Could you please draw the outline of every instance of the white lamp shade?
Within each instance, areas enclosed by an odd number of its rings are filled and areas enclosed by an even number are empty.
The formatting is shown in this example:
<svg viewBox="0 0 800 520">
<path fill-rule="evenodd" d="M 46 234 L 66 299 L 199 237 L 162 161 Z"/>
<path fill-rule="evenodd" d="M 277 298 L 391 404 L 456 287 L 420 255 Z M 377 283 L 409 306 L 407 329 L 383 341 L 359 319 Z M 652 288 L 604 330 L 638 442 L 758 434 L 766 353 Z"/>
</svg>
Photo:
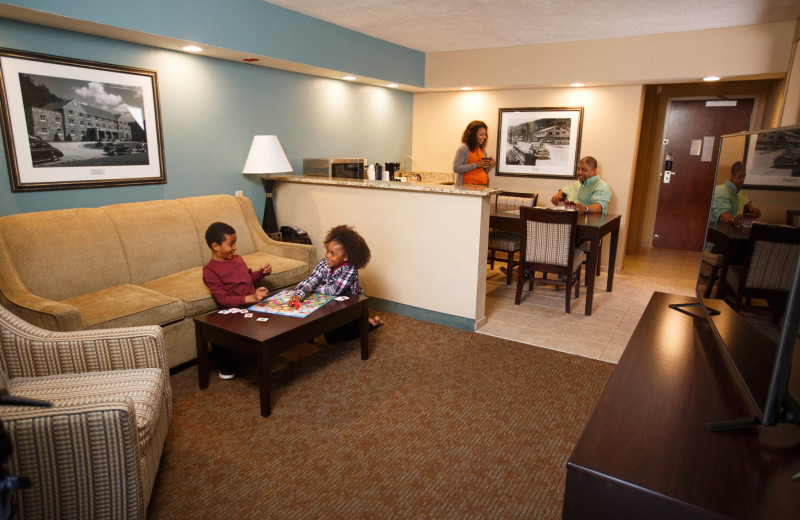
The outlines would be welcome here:
<svg viewBox="0 0 800 520">
<path fill-rule="evenodd" d="M 242 174 L 263 174 L 292 172 L 293 170 L 279 142 L 277 136 L 273 135 L 261 135 L 254 136 L 248 156 Z"/>
</svg>

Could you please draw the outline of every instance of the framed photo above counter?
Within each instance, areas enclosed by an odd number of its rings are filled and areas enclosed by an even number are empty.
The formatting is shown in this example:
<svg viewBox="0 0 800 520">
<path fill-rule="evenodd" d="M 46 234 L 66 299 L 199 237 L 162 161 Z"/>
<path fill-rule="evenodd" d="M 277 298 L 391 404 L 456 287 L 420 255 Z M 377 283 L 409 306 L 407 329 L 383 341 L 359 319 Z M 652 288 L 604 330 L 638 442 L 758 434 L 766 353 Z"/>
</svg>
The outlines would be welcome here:
<svg viewBox="0 0 800 520">
<path fill-rule="evenodd" d="M 0 48 L 0 121 L 11 183 L 14 192 L 166 183 L 157 77 L 155 71 Z"/>
<path fill-rule="evenodd" d="M 499 110 L 496 164 L 496 175 L 502 176 L 561 178 L 576 178 L 576 165 L 579 160 L 583 107 L 564 107 L 560 108 L 504 108 Z"/>
</svg>

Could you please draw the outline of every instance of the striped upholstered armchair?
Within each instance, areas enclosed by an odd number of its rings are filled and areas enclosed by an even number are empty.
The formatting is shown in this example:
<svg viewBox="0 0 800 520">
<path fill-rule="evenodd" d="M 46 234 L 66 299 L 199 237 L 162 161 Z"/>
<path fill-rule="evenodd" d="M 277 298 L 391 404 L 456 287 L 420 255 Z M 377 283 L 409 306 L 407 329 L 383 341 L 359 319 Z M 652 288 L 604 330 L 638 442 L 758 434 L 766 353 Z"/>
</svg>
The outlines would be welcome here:
<svg viewBox="0 0 800 520">
<path fill-rule="evenodd" d="M 38 399 L 53 403 L 51 408 L 0 406 L 0 419 L 14 446 L 6 468 L 9 474 L 27 478 L 31 484 L 29 488 L 12 493 L 12 505 L 19 518 L 144 518 L 151 495 L 172 412 L 172 397 L 162 329 L 157 326 L 66 332 L 52 332 L 30 325 L 0 306 L 0 386 L 14 396 Z"/>
</svg>

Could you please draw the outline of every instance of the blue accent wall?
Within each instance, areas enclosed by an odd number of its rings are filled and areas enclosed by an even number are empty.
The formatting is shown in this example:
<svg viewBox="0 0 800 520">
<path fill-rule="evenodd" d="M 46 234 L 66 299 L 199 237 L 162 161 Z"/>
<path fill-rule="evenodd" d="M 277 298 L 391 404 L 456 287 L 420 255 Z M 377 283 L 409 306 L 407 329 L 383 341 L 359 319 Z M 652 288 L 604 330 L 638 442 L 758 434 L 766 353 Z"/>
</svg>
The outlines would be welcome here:
<svg viewBox="0 0 800 520">
<path fill-rule="evenodd" d="M 4 150 L 0 151 L 0 216 L 15 213 L 78 207 L 94 207 L 108 204 L 222 193 L 233 195 L 236 190 L 242 190 L 253 202 L 260 219 L 266 195 L 257 176 L 246 176 L 241 173 L 253 135 L 277 134 L 296 174 L 302 173 L 302 157 L 365 157 L 371 162 L 399 161 L 411 151 L 413 97 L 411 93 L 300 74 L 171 51 L 0 18 L 0 47 L 154 70 L 158 72 L 167 184 L 108 188 L 12 193 Z M 96 12 L 125 8 L 137 11 L 137 21 L 152 20 L 155 25 L 166 22 L 138 5 L 156 3 L 148 1 L 92 3 Z M 230 36 L 237 26 L 221 19 L 203 23 L 206 31 L 218 30 Z M 85 2 L 50 2 L 42 1 L 17 2 L 34 8 L 36 4 L 81 5 Z M 191 3 L 226 6 L 229 2 L 197 0 Z M 188 3 L 180 0 L 159 3 L 165 8 Z M 244 4 L 264 4 L 257 0 L 234 0 Z"/>
<path fill-rule="evenodd" d="M 101 2 L 93 0 L 11 0 L 3 3 L 20 7 L 139 32 L 187 40 L 203 44 L 390 81 L 420 87 L 424 86 L 425 64 L 424 53 L 394 44 L 258 0 L 108 0 Z M 390 31 L 394 30 L 391 20 L 375 20 Z"/>
</svg>

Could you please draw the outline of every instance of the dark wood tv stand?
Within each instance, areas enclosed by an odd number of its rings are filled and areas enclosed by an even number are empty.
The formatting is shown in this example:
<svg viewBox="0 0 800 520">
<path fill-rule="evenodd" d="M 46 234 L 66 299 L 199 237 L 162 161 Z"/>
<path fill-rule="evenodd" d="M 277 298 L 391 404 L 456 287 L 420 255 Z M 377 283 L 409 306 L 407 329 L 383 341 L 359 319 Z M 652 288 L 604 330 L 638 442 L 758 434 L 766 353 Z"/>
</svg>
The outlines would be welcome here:
<svg viewBox="0 0 800 520">
<path fill-rule="evenodd" d="M 668 308 L 669 304 L 696 301 L 693 297 L 655 293 L 651 300 L 580 439 L 568 462 L 563 519 L 771 519 L 800 519 L 800 481 L 791 478 L 800 471 L 800 426 L 784 424 L 769 428 L 754 426 L 726 432 L 711 432 L 704 427 L 706 423 L 749 416 L 755 413 L 725 351 L 717 344 L 707 321 Z M 800 368 L 794 363 L 793 387 Z M 720 311 L 734 312 L 720 302 Z"/>
</svg>

